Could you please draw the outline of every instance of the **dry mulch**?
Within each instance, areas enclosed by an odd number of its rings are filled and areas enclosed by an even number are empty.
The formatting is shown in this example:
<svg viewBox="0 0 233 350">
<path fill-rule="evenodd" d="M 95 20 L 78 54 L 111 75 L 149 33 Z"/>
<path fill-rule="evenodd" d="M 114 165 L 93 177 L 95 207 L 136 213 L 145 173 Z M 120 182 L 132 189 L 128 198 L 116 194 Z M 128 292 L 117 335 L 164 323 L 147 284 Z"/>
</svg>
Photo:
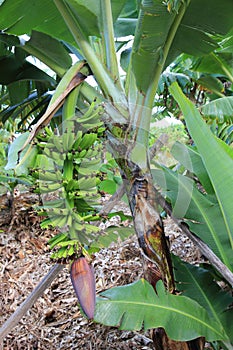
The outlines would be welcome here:
<svg viewBox="0 0 233 350">
<path fill-rule="evenodd" d="M 27 313 L 27 314 L 14 329 L 3 341 L 3 350 L 23 350 L 88 349 L 92 350 L 125 349 L 153 349 L 149 332 L 140 332 L 120 331 L 116 328 L 99 325 L 85 319 L 79 311 L 77 300 L 72 287 L 67 266 L 53 282 L 43 295 Z M 27 193 L 16 199 L 16 208 L 14 222 L 9 223 L 9 213 L 4 203 L 4 196 L 0 200 L 1 209 L 0 219 L 0 324 L 3 324 L 38 284 L 42 277 L 46 275 L 53 265 L 46 242 L 55 233 L 50 230 L 41 231 L 40 220 L 36 215 L 32 206 L 38 200 L 34 195 Z M 107 249 L 103 249 L 96 255 L 93 264 L 95 268 L 96 277 L 97 293 L 111 287 L 130 283 L 143 276 L 143 265 L 136 237 L 134 236 L 124 242 L 118 242 Z M 170 219 L 165 219 L 166 233 L 170 236 L 171 249 L 183 259 L 193 262 L 200 260 L 200 255 L 188 238 L 184 237 Z"/>
</svg>

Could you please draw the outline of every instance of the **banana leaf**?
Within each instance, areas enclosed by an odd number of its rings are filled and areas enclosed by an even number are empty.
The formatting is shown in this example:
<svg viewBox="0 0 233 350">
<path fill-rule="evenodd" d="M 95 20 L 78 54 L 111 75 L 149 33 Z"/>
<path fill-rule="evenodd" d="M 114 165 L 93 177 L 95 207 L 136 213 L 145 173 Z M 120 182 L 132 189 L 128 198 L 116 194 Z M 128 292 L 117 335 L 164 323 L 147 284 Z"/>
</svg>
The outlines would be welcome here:
<svg viewBox="0 0 233 350">
<path fill-rule="evenodd" d="M 170 92 L 179 104 L 184 115 L 187 127 L 191 136 L 194 141 L 215 191 L 215 195 L 218 203 L 218 207 L 220 211 L 220 218 L 219 222 L 223 220 L 226 236 L 222 243 L 227 244 L 233 249 L 233 218 L 232 214 L 233 210 L 233 192 L 232 183 L 233 165 L 232 150 L 225 143 L 224 147 L 221 142 L 213 135 L 203 120 L 199 112 L 189 100 L 183 94 L 177 83 L 173 83 L 170 88 Z M 222 234 L 216 229 L 217 236 Z M 228 147 L 229 151 L 225 151 Z"/>
<path fill-rule="evenodd" d="M 138 89 L 146 92 L 154 80 L 158 80 L 158 70 L 163 70 L 176 57 L 183 52 L 196 56 L 201 56 L 206 55 L 219 45 L 207 34 L 219 33 L 225 34 L 232 28 L 232 20 L 228 11 L 233 12 L 233 4 L 231 0 L 225 0 L 220 4 L 218 0 L 213 0 L 210 7 L 208 0 L 199 0 L 183 2 L 180 7 L 178 13 L 174 11 L 169 12 L 165 4 L 159 0 L 152 1 L 148 0 L 142 1 L 141 10 L 135 35 L 132 57 L 132 67 Z M 143 62 L 147 62 L 146 66 Z"/>
<path fill-rule="evenodd" d="M 233 122 L 233 96 L 225 96 L 227 97 L 220 98 L 210 102 L 206 104 L 200 108 L 201 113 L 206 117 L 215 118 L 221 123 L 221 122 L 228 121 Z"/>
<path fill-rule="evenodd" d="M 222 326 L 227 333 L 232 342 L 233 340 L 233 323 L 229 321 L 232 314 L 232 307 L 229 306 L 232 305 L 233 299 L 229 291 L 228 292 L 221 289 L 214 279 L 214 276 L 205 268 L 196 266 L 186 263 L 177 257 L 173 256 L 173 260 L 175 267 L 174 271 L 175 275 L 175 278 L 178 282 L 177 287 L 182 294 L 198 302 L 202 306 L 206 309 L 210 316 L 214 318 L 218 323 L 222 324 Z"/>
<path fill-rule="evenodd" d="M 171 339 L 184 341 L 196 338 L 200 336 L 205 336 L 207 340 L 228 340 L 228 337 L 220 323 L 210 316 L 205 309 L 196 302 L 184 296 L 173 295 L 166 292 L 161 280 L 156 284 L 156 293 L 151 285 L 143 279 L 134 283 L 124 286 L 112 288 L 100 294 L 98 298 L 95 313 L 94 320 L 108 326 L 117 326 L 123 330 L 136 330 L 163 327 Z"/>
<path fill-rule="evenodd" d="M 8 33 L 19 35 L 29 33 L 33 30 L 47 34 L 76 46 L 72 34 L 68 29 L 61 15 L 56 6 L 54 1 L 46 0 L 42 0 L 34 3 L 24 0 L 20 0 L 16 2 L 13 0 L 6 0 L 0 5 L 1 12 L 0 25 L 0 29 L 4 29 Z M 85 0 L 69 0 L 65 2 L 67 7 L 72 11 L 73 15 L 81 27 L 86 39 L 90 36 L 100 36 L 99 20 L 101 17 L 101 1 Z M 115 21 L 125 4 L 126 0 L 112 0 L 113 18 Z"/>
<path fill-rule="evenodd" d="M 29 169 L 31 167 L 33 167 L 36 161 L 36 156 L 38 152 L 36 147 L 31 145 L 27 146 L 27 147 L 22 153 L 20 156 L 20 161 L 18 164 L 18 152 L 27 139 L 29 134 L 29 132 L 25 132 L 17 137 L 12 143 L 9 148 L 7 165 L 5 167 L 5 171 L 9 170 L 14 169 L 16 176 L 28 175 Z"/>
<path fill-rule="evenodd" d="M 192 173 L 196 175 L 207 193 L 210 194 L 214 194 L 214 190 L 207 172 L 204 165 L 201 157 L 195 147 L 189 147 L 186 145 L 182 144 L 179 142 L 175 142 L 173 146 L 172 147 L 171 152 L 175 159 L 179 161 L 179 163 L 183 165 L 188 170 Z"/>
<path fill-rule="evenodd" d="M 189 225 L 190 230 L 207 243 L 217 256 L 231 269 L 232 267 L 232 251 L 229 240 L 226 224 L 219 205 L 215 196 L 202 194 L 196 187 L 195 182 L 191 179 L 185 176 L 163 167 L 161 170 L 157 169 L 152 171 L 153 176 L 155 183 L 161 187 L 164 193 L 171 201 L 173 208 L 173 215 L 178 218 L 186 218 L 185 222 Z"/>
<path fill-rule="evenodd" d="M 226 53 L 224 52 L 222 53 L 218 51 L 215 53 L 211 53 L 207 55 L 203 55 L 196 63 L 192 68 L 194 71 L 221 75 L 228 78 L 231 82 L 233 81 L 233 77 L 232 58 L 232 53 Z"/>
<path fill-rule="evenodd" d="M 222 82 L 217 78 L 213 76 L 209 75 L 203 75 L 198 79 L 196 80 L 197 84 L 201 85 L 203 87 L 209 91 L 210 91 L 220 97 L 222 97 L 224 96 L 223 91 L 224 93 L 224 87 Z"/>
<path fill-rule="evenodd" d="M 45 82 L 51 84 L 53 87 L 56 83 L 55 80 L 47 74 L 38 68 L 34 65 L 25 60 L 19 60 L 16 54 L 11 54 L 4 57 L 0 57 L 0 84 L 7 85 L 17 81 L 31 80 L 35 80 Z"/>
</svg>

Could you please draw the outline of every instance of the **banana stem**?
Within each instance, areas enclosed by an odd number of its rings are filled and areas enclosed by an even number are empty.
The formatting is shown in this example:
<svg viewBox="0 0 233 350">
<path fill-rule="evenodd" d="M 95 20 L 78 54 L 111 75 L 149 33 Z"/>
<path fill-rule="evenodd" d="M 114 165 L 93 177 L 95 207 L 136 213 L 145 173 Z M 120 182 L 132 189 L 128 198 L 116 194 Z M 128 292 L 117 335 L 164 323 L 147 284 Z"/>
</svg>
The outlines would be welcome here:
<svg viewBox="0 0 233 350">
<path fill-rule="evenodd" d="M 112 13 L 111 2 L 110 0 L 104 0 L 100 2 L 101 6 L 102 19 L 103 35 L 104 44 L 106 60 L 106 65 L 112 76 L 116 85 L 117 85 L 119 89 L 122 89 L 122 86 L 119 73 L 117 58 L 116 53 L 114 36 L 113 23 Z"/>
<path fill-rule="evenodd" d="M 62 16 L 73 36 L 78 46 L 79 46 L 89 65 L 105 96 L 110 99 L 118 103 L 122 113 L 126 113 L 127 109 L 127 103 L 125 95 L 123 89 L 119 90 L 115 84 L 113 79 L 107 71 L 100 60 L 98 58 L 95 52 L 92 48 L 84 34 L 80 25 L 77 20 L 74 16 L 71 9 L 65 1 L 61 0 L 54 0 L 54 2 Z"/>
</svg>

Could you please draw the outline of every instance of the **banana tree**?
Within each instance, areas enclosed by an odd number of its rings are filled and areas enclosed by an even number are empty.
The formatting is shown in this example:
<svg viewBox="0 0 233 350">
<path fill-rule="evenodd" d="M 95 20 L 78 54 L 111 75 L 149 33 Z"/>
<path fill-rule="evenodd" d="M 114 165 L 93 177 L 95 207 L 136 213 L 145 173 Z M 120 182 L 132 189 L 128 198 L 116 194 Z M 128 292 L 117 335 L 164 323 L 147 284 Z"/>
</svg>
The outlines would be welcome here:
<svg viewBox="0 0 233 350">
<path fill-rule="evenodd" d="M 40 58 L 44 63 L 51 65 L 50 49 L 42 45 L 44 37 L 51 37 L 58 42 L 65 42 L 70 51 L 86 61 L 72 68 L 60 93 L 62 97 L 52 101 L 49 112 L 37 123 L 27 143 L 31 141 L 38 131 L 51 120 L 54 111 L 60 108 L 68 93 L 75 89 L 77 102 L 80 95 L 85 103 L 90 104 L 95 101 L 96 106 L 101 105 L 103 109 L 101 116 L 106 128 L 106 137 L 110 149 L 119 167 L 127 196 L 140 246 L 146 258 L 153 267 L 153 281 L 157 294 L 143 280 L 136 286 L 129 286 L 123 291 L 131 301 L 130 297 L 134 291 L 138 308 L 130 309 L 124 318 L 124 309 L 111 309 L 118 315 L 113 320 L 106 311 L 109 306 L 101 300 L 97 309 L 95 319 L 101 323 L 118 325 L 127 329 L 138 329 L 142 327 L 164 327 L 170 337 L 177 341 L 172 343 L 163 333 L 156 332 L 155 348 L 189 348 L 195 344 L 196 348 L 201 349 L 203 345 L 203 338 L 188 342 L 194 338 L 204 336 L 209 340 L 222 340 L 226 344 L 230 342 L 227 330 L 218 330 L 219 324 L 216 317 L 208 321 L 208 315 L 202 307 L 184 296 L 172 295 L 177 294 L 171 258 L 158 207 L 158 193 L 154 186 L 148 144 L 151 117 L 156 93 L 161 74 L 177 56 L 184 52 L 196 56 L 208 55 L 218 46 L 215 35 L 227 35 L 231 28 L 233 4 L 231 0 L 211 1 L 211 7 L 207 0 L 164 1 L 159 0 L 121 1 L 44 0 L 34 3 L 21 0 L 16 3 L 9 0 L 4 0 L 0 8 L 1 12 L 0 27 L 4 32 L 13 35 L 30 34 L 37 31 L 36 41 L 24 43 L 21 48 Z M 130 53 L 126 75 L 123 80 L 119 69 L 116 48 L 122 45 L 121 36 L 135 35 Z M 167 320 L 171 317 L 175 321 L 179 315 L 180 322 L 188 322 L 188 328 L 173 326 L 169 327 Z M 98 86 L 98 90 L 83 80 L 89 75 L 93 75 Z M 176 99 L 182 107 L 184 114 L 188 116 L 187 108 L 179 98 L 177 91 L 173 91 Z M 229 216 L 226 224 L 230 242 L 232 234 L 233 226 Z M 103 294 L 104 298 L 114 299 L 121 292 L 114 291 Z M 223 209 L 223 189 L 221 185 L 217 196 Z M 149 298 L 150 313 L 144 307 L 143 298 Z M 142 305 L 143 311 L 142 317 L 136 319 L 136 313 Z M 231 267 L 228 258 L 228 252 L 224 262 L 227 268 Z M 228 200 L 227 205 L 226 217 L 232 208 Z M 210 183 L 215 184 L 216 177 L 210 178 Z M 151 316 L 156 311 L 157 321 Z M 167 292 L 158 280 L 162 280 Z M 162 308 L 166 313 L 159 312 Z"/>
</svg>

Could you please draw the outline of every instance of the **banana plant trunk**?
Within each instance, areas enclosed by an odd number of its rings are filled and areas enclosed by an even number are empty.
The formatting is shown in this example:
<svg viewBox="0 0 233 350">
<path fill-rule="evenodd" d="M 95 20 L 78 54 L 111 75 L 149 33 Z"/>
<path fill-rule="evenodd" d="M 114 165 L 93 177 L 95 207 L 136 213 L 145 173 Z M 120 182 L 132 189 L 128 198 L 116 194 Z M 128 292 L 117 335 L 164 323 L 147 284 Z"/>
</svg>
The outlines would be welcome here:
<svg viewBox="0 0 233 350">
<path fill-rule="evenodd" d="M 126 146 L 116 138 L 111 136 L 109 139 L 112 151 L 119 166 L 132 215 L 135 229 L 143 256 L 145 257 L 145 277 L 151 284 L 156 291 L 156 284 L 158 280 L 162 280 L 168 292 L 176 294 L 174 277 L 168 238 L 165 236 L 163 224 L 158 208 L 155 190 L 149 164 L 146 169 L 142 169 L 130 159 L 130 154 L 129 147 Z M 151 335 L 155 350 L 200 350 L 204 349 L 205 339 L 201 337 L 187 342 L 174 341 L 168 338 L 163 328 L 158 328 L 151 331 Z M 186 325 L 177 325 L 181 327 Z M 149 155 L 148 157 L 148 165 L 149 163 Z"/>
</svg>

